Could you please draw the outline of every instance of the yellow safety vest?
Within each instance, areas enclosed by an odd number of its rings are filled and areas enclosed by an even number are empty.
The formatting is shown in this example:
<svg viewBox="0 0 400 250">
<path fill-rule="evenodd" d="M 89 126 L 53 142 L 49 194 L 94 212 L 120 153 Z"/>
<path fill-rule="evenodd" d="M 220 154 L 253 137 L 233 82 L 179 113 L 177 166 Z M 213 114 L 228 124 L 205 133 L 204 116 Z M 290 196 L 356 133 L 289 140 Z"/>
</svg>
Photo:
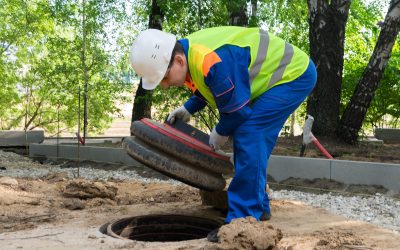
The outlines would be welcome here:
<svg viewBox="0 0 400 250">
<path fill-rule="evenodd" d="M 193 82 L 198 90 L 206 99 L 212 107 L 216 108 L 216 104 L 213 96 L 210 90 L 205 84 L 204 79 L 208 72 L 203 72 L 203 64 L 205 56 L 224 45 L 229 44 L 241 47 L 249 47 L 250 51 L 251 61 L 248 68 L 251 87 L 251 100 L 253 100 L 274 86 L 294 80 L 305 72 L 309 63 L 309 59 L 308 55 L 295 46 L 292 45 L 264 30 L 257 28 L 249 28 L 230 26 L 218 27 L 201 30 L 192 34 L 187 37 L 189 42 L 188 59 L 188 64 L 191 77 Z"/>
</svg>

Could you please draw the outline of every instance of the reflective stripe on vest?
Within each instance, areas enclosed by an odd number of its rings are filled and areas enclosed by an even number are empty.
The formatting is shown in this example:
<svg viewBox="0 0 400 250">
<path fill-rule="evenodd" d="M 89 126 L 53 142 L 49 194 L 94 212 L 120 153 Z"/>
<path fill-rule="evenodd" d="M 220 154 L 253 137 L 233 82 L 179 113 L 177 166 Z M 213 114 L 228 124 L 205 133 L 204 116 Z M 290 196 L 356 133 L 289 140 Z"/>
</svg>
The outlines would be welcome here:
<svg viewBox="0 0 400 250">
<path fill-rule="evenodd" d="M 251 66 L 249 71 L 250 83 L 252 83 L 254 79 L 259 73 L 261 69 L 262 64 L 264 61 L 267 55 L 267 51 L 269 44 L 269 36 L 267 32 L 263 30 L 260 29 L 260 40 L 257 53 L 256 59 L 253 65 Z"/>
<path fill-rule="evenodd" d="M 309 57 L 302 51 L 296 47 L 269 33 L 261 29 L 254 28 L 230 27 L 220 27 L 202 30 L 193 34 L 188 37 L 189 43 L 188 63 L 191 76 L 193 81 L 200 92 L 206 99 L 212 107 L 216 107 L 215 101 L 211 92 L 204 82 L 206 75 L 203 71 L 202 65 L 204 61 L 204 57 L 225 44 L 235 45 L 241 47 L 250 47 L 251 62 L 248 68 L 249 72 L 249 79 L 251 86 L 251 99 L 253 100 L 269 89 L 277 85 L 294 80 L 302 74 L 307 68 L 309 61 Z"/>
<path fill-rule="evenodd" d="M 285 43 L 284 55 L 281 60 L 279 65 L 275 72 L 273 74 L 268 84 L 268 87 L 270 87 L 274 85 L 277 82 L 281 80 L 285 70 L 287 66 L 290 62 L 293 56 L 293 52 L 294 53 L 292 45 Z"/>
</svg>

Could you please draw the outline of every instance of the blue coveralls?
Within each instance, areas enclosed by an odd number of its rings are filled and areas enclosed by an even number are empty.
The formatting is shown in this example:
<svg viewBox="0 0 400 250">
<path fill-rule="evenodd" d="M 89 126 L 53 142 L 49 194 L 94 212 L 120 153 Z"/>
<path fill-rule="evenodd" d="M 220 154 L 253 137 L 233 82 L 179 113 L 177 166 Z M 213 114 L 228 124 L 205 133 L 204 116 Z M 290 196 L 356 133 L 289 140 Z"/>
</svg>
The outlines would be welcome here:
<svg viewBox="0 0 400 250">
<path fill-rule="evenodd" d="M 232 45 L 225 45 L 215 50 L 221 61 L 212 66 L 205 80 L 206 84 L 212 92 L 220 114 L 220 119 L 215 131 L 224 136 L 233 136 L 234 145 L 234 161 L 235 173 L 228 189 L 228 212 L 225 222 L 228 223 L 233 219 L 251 216 L 259 220 L 263 212 L 270 213 L 269 199 L 266 190 L 266 177 L 268 160 L 273 149 L 280 131 L 288 118 L 311 92 L 316 82 L 316 71 L 314 63 L 310 60 L 307 70 L 299 77 L 293 81 L 276 86 L 267 91 L 255 100 L 250 101 L 250 89 L 248 68 L 250 61 L 250 53 L 249 48 L 243 48 Z M 206 101 L 197 90 L 194 95 L 183 105 L 192 114 L 205 107 Z M 188 57 L 188 39 L 178 40 L 183 46 L 187 59 Z"/>
</svg>

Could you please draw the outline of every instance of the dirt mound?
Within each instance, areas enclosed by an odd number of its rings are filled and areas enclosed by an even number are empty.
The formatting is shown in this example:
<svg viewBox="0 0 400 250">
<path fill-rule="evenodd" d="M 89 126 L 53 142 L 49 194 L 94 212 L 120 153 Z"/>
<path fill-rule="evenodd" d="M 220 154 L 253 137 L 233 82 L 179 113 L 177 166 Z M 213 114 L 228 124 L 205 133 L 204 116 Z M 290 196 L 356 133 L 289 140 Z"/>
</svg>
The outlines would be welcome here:
<svg viewBox="0 0 400 250">
<path fill-rule="evenodd" d="M 347 233 L 343 232 L 320 232 L 318 231 L 314 233 L 314 236 L 319 239 L 316 244 L 315 250 L 346 249 L 368 249 L 368 247 L 364 245 L 363 244 L 362 240 L 360 239 L 352 233 L 350 232 Z"/>
<path fill-rule="evenodd" d="M 21 190 L 20 191 L 18 186 L 12 186 L 0 185 L 0 205 L 26 204 L 35 205 L 39 204 L 39 202 L 41 195 L 39 194 L 35 194 L 29 193 Z"/>
<path fill-rule="evenodd" d="M 66 172 L 62 172 L 60 173 L 51 173 L 47 174 L 44 178 L 46 180 L 50 183 L 52 183 L 61 182 L 69 179 L 68 173 Z"/>
<path fill-rule="evenodd" d="M 0 185 L 12 186 L 16 186 L 18 185 L 18 181 L 16 179 L 8 177 L 0 177 Z"/>
<path fill-rule="evenodd" d="M 221 227 L 218 234 L 220 241 L 217 249 L 225 250 L 240 249 L 273 249 L 283 237 L 280 229 L 276 229 L 267 222 L 257 222 L 256 218 L 250 217 L 238 219 L 232 221 L 228 224 Z"/>
<path fill-rule="evenodd" d="M 115 199 L 118 189 L 117 187 L 108 183 L 95 182 L 89 181 L 82 179 L 73 180 L 68 182 L 62 192 L 65 197 L 74 198 L 86 199 L 95 198 L 104 198 Z"/>
<path fill-rule="evenodd" d="M 297 236 L 295 237 L 290 237 L 290 239 L 281 241 L 277 249 L 284 249 L 301 250 L 306 249 L 321 250 L 354 249 L 361 249 L 365 250 L 374 249 L 384 249 L 379 247 L 376 248 L 365 242 L 358 236 L 352 232 L 343 232 L 331 230 L 323 231 L 318 230 L 308 235 Z"/>
</svg>

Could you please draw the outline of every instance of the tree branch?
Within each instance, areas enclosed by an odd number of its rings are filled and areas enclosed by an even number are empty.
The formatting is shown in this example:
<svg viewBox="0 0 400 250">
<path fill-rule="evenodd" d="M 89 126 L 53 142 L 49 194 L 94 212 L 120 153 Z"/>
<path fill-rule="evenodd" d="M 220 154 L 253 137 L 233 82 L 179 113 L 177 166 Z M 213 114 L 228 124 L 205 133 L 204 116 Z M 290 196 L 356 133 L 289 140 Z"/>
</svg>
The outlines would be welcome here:
<svg viewBox="0 0 400 250">
<path fill-rule="evenodd" d="M 25 127 L 25 129 L 28 129 L 29 126 L 37 116 L 42 105 L 43 101 L 44 100 L 41 100 L 36 107 L 35 111 L 34 112 L 34 113 L 26 124 Z"/>
</svg>

